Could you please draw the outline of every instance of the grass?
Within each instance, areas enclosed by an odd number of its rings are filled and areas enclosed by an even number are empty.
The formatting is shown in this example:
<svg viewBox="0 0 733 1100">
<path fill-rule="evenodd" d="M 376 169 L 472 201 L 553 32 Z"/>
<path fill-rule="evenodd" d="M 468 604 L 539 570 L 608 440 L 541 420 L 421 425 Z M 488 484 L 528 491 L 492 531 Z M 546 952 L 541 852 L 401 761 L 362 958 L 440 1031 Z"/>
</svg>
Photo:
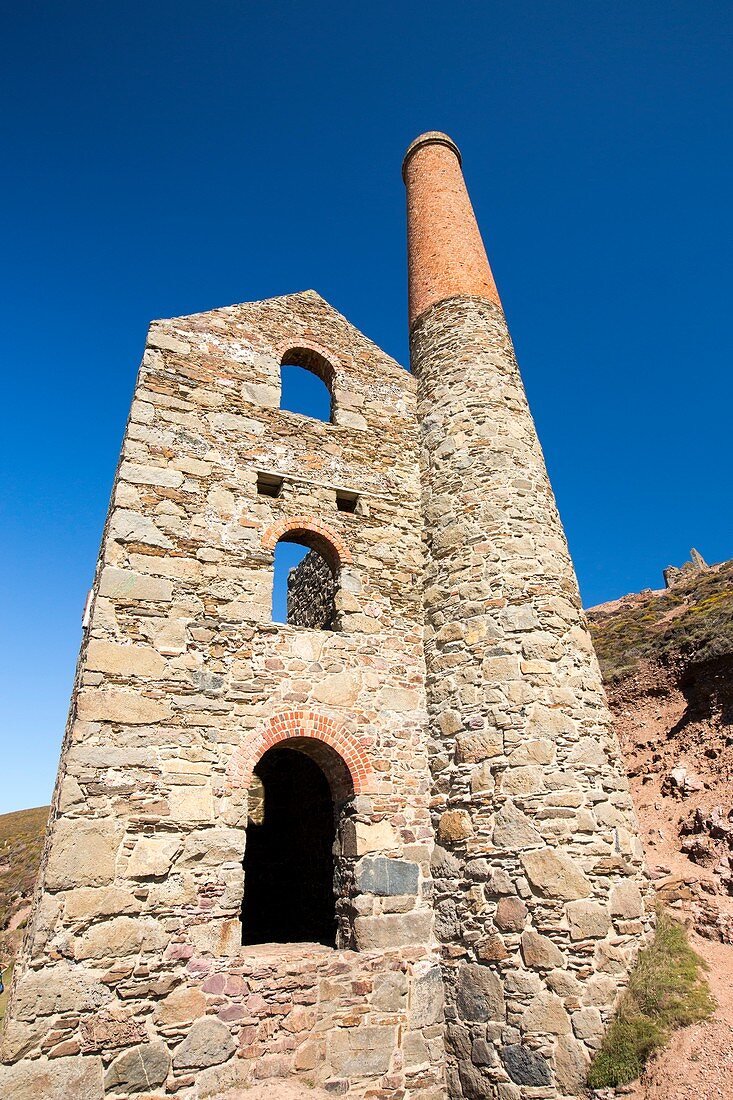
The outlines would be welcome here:
<svg viewBox="0 0 733 1100">
<path fill-rule="evenodd" d="M 649 946 L 640 952 L 615 1016 L 589 1071 L 588 1084 L 595 1089 L 625 1085 L 640 1076 L 649 1057 L 667 1043 L 672 1032 L 679 1028 L 708 1018 L 716 1007 L 703 973 L 707 968 L 706 962 L 691 949 L 683 926 L 660 907 L 658 911 L 655 937 Z"/>
</svg>

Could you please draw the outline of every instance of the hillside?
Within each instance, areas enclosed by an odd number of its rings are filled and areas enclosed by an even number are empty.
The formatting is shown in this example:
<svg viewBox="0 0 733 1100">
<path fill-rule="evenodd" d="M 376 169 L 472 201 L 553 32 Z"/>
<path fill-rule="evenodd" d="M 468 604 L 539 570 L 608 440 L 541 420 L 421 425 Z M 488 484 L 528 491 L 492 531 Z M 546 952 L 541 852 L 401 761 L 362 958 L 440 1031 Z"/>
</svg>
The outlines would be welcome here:
<svg viewBox="0 0 733 1100">
<path fill-rule="evenodd" d="M 665 570 L 670 588 L 636 594 L 589 610 L 588 617 L 627 767 L 644 842 L 650 875 L 661 897 L 680 915 L 692 932 L 694 946 L 710 964 L 710 984 L 719 1006 L 713 1021 L 679 1032 L 668 1049 L 649 1068 L 633 1100 L 713 1100 L 733 1094 L 733 813 L 733 560 L 708 568 L 695 553 L 682 570 Z"/>
<path fill-rule="evenodd" d="M 23 933 L 40 858 L 49 810 L 48 806 L 0 815 L 0 962 L 4 969 L 13 961 Z"/>
<path fill-rule="evenodd" d="M 656 591 L 648 590 L 588 610 L 594 643 L 606 684 L 611 689 L 651 663 L 666 666 L 701 666 L 718 658 L 733 655 L 733 560 L 710 567 L 695 567 L 689 562 L 669 588 Z"/>
<path fill-rule="evenodd" d="M 590 625 L 643 828 L 652 872 L 657 856 L 673 862 L 677 871 L 706 881 L 708 894 L 723 897 L 733 896 L 733 809 L 730 784 L 733 777 L 733 561 L 702 568 L 685 567 L 669 589 L 632 595 L 587 611 Z"/>
</svg>

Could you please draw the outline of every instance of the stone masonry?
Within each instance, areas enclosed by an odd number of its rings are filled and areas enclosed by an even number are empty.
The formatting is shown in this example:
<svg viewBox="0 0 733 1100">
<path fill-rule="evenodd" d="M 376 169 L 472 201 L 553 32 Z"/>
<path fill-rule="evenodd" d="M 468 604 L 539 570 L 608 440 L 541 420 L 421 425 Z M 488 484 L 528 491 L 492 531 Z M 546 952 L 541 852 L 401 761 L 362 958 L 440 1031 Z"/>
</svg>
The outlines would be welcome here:
<svg viewBox="0 0 733 1100">
<path fill-rule="evenodd" d="M 412 375 L 403 370 L 312 291 L 152 324 L 128 421 L 89 607 L 41 871 L 25 944 L 16 969 L 3 1039 L 0 1092 L 17 1100 L 93 1100 L 237 1098 L 248 1084 L 272 1078 L 380 1100 L 441 1100 L 445 1097 L 552 1100 L 577 1096 L 645 927 L 640 850 L 633 813 L 565 541 L 495 287 L 462 179 L 458 151 L 446 135 L 423 135 L 407 155 Z M 287 768 L 285 751 L 307 757 L 326 779 L 333 820 L 333 942 L 253 942 L 245 937 L 248 844 L 269 818 L 267 760 Z M 280 409 L 280 367 L 285 362 L 317 373 L 332 389 L 332 418 L 328 424 Z M 271 622 L 274 549 L 280 540 L 300 542 L 312 550 L 291 577 L 288 624 Z"/>
<path fill-rule="evenodd" d="M 291 570 L 287 582 L 287 620 L 293 625 L 324 629 L 332 629 L 334 625 L 335 611 L 336 579 L 327 561 L 316 551 L 310 550 L 296 568 Z"/>
<path fill-rule="evenodd" d="M 475 258 L 475 219 L 462 178 L 458 151 L 444 135 L 426 135 L 412 144 L 405 160 L 410 240 L 411 364 L 417 379 L 417 415 L 420 426 L 422 503 L 427 554 L 424 578 L 425 648 L 433 820 L 437 844 L 433 861 L 437 931 L 443 945 L 449 1087 L 453 1095 L 502 1097 L 578 1095 L 585 1079 L 589 1054 L 597 1046 L 643 929 L 641 853 L 632 803 L 564 535 L 488 261 Z M 439 257 L 462 255 L 464 235 L 470 243 L 466 293 L 459 293 L 462 275 Z M 444 200 L 452 217 L 441 219 Z"/>
<path fill-rule="evenodd" d="M 432 930 L 429 797 L 420 588 L 422 557 L 413 379 L 314 294 L 308 293 L 153 324 L 139 375 L 102 546 L 36 904 L 14 988 L 5 1036 L 7 1096 L 128 1097 L 149 1083 L 159 1096 L 214 1097 L 253 1079 L 287 1075 L 335 1088 L 432 1097 L 443 1083 L 442 1005 Z M 304 944 L 242 947 L 240 926 L 248 792 L 254 765 L 267 749 L 287 741 L 321 761 L 339 798 L 342 891 L 339 950 Z M 299 534 L 331 559 L 339 574 L 336 630 L 312 630 L 271 622 L 272 563 L 276 542 Z M 293 348 L 317 368 L 323 356 L 333 365 L 334 424 L 327 424 L 279 410 L 280 362 L 294 360 Z M 368 501 L 368 515 L 338 511 L 335 492 L 347 486 Z M 259 472 L 283 476 L 277 498 L 256 491 Z M 384 873 L 386 862 L 403 872 L 396 880 Z"/>
</svg>

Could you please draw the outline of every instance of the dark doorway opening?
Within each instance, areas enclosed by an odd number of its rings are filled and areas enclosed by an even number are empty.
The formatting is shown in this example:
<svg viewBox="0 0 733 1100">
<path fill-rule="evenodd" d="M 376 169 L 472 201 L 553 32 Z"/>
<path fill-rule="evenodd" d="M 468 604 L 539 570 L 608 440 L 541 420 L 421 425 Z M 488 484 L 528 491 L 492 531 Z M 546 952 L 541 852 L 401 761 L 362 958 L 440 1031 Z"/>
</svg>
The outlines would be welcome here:
<svg viewBox="0 0 733 1100">
<path fill-rule="evenodd" d="M 242 944 L 274 942 L 316 942 L 335 947 L 336 927 L 336 901 L 334 891 L 334 844 L 336 832 L 334 799 L 326 775 L 316 762 L 302 752 L 284 747 L 274 747 L 263 756 L 254 772 L 265 802 L 258 800 L 256 816 L 248 821 L 244 866 L 244 897 L 242 911 Z"/>
</svg>

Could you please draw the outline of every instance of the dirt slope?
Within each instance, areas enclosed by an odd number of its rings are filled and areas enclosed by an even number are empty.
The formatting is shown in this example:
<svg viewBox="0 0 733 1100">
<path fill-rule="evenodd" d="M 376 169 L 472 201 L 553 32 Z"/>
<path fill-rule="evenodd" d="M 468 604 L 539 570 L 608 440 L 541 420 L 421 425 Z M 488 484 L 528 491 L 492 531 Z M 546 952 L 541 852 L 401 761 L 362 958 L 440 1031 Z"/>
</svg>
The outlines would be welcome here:
<svg viewBox="0 0 733 1100">
<path fill-rule="evenodd" d="M 4 969 L 12 963 L 19 947 L 30 908 L 30 903 L 41 854 L 49 808 L 45 806 L 0 816 L 0 963 Z"/>
<path fill-rule="evenodd" d="M 634 1100 L 733 1100 L 733 719 L 733 561 L 700 571 L 687 568 L 670 590 L 643 592 L 587 612 L 630 778 L 651 874 L 660 895 L 690 927 L 694 947 L 710 965 L 709 981 L 719 1006 L 713 1020 L 680 1032 L 650 1068 L 632 1094 Z"/>
</svg>

